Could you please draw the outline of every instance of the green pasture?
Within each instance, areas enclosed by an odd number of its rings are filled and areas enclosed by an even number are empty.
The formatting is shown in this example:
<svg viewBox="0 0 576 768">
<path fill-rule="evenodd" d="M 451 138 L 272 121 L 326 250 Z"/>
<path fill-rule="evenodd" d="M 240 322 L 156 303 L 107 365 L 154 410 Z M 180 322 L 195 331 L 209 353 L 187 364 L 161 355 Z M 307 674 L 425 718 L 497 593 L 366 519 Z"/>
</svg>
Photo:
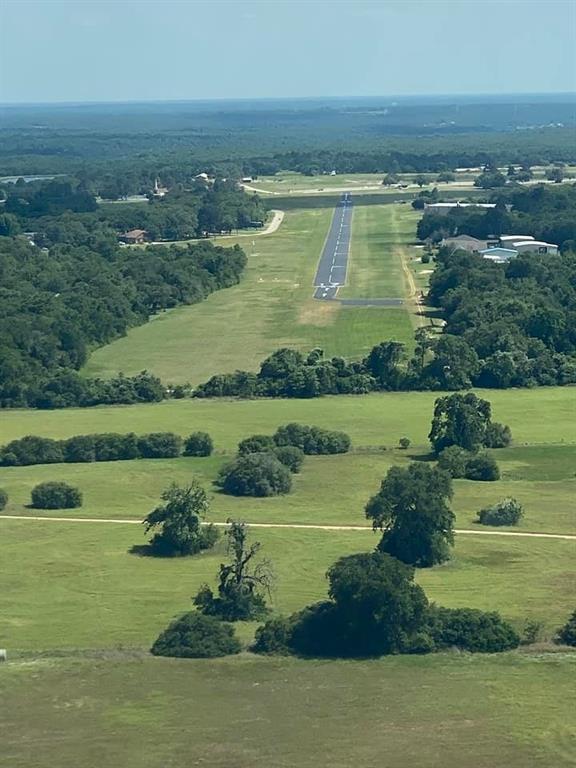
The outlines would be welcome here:
<svg viewBox="0 0 576 768">
<path fill-rule="evenodd" d="M 4 514 L 127 519 L 142 519 L 157 503 L 163 490 L 172 482 L 186 484 L 193 478 L 199 479 L 213 499 L 210 519 L 223 522 L 230 517 L 261 523 L 331 525 L 369 525 L 364 517 L 364 508 L 370 496 L 377 492 L 381 481 L 392 465 L 407 466 L 413 457 L 419 458 L 418 450 L 405 452 L 397 449 L 384 452 L 359 452 L 346 455 L 306 457 L 301 473 L 293 477 L 293 490 L 288 496 L 267 498 L 237 498 L 222 494 L 214 484 L 218 469 L 232 457 L 222 455 L 205 458 L 183 458 L 168 460 L 142 460 L 88 464 L 41 465 L 0 469 L 0 486 L 8 492 L 10 500 Z M 476 524 L 476 512 L 508 496 L 516 497 L 525 507 L 525 517 L 514 530 L 576 534 L 576 480 L 574 473 L 576 450 L 575 446 L 509 449 L 493 451 L 502 471 L 501 481 L 484 483 L 461 480 L 455 481 L 453 505 L 459 528 L 487 530 Z M 81 489 L 84 497 L 82 509 L 54 512 L 28 509 L 31 491 L 36 484 L 54 479 L 67 482 Z M 539 464 L 553 468 L 552 476 L 539 476 Z"/>
<path fill-rule="evenodd" d="M 372 768 L 566 768 L 574 765 L 573 728 L 575 655 L 523 656 L 515 653 L 489 657 L 443 654 L 432 657 L 391 657 L 376 661 L 331 662 L 245 657 L 204 662 L 124 656 L 120 653 L 103 658 L 73 659 L 50 658 L 10 663 L 0 670 L 0 697 L 11 704 L 3 713 L 3 759 L 9 768 L 98 768 L 121 765 L 127 768 L 162 768 L 166 766 L 209 766 L 213 768 L 348 768 L 353 765 Z"/>
<path fill-rule="evenodd" d="M 13 651 L 131 646 L 147 648 L 173 616 L 192 608 L 191 598 L 203 583 L 215 584 L 219 564 L 226 558 L 224 541 L 220 541 L 214 550 L 189 558 L 155 558 L 131 553 L 131 548 L 144 542 L 143 525 L 0 519 L 3 553 L 1 609 L 3 646 Z M 451 607 L 467 606 L 499 611 L 521 628 L 527 617 L 543 623 L 545 637 L 550 636 L 572 611 L 576 579 L 573 566 L 574 541 L 460 535 L 451 561 L 439 567 L 418 571 L 417 578 L 433 601 Z M 277 613 L 292 612 L 326 596 L 326 570 L 340 556 L 373 549 L 379 539 L 370 531 L 346 531 L 252 528 L 252 537 L 262 542 L 262 555 L 271 560 L 276 578 L 271 604 Z M 248 642 L 256 625 L 241 624 L 241 637 Z"/>
<path fill-rule="evenodd" d="M 280 424 L 298 422 L 347 431 L 355 447 L 396 446 L 400 437 L 406 436 L 425 452 L 435 399 L 446 393 L 434 392 L 402 392 L 398 393 L 374 393 L 362 396 L 329 396 L 310 400 L 272 399 L 243 400 L 225 399 L 194 399 L 170 400 L 155 404 L 52 410 L 4 410 L 0 422 L 0 443 L 30 434 L 59 438 L 98 432 L 132 432 L 172 431 L 185 436 L 195 430 L 207 431 L 212 435 L 217 450 L 233 451 L 240 439 L 255 433 L 273 433 Z M 504 390 L 475 390 L 477 394 L 491 402 L 493 419 L 511 425 L 515 445 L 538 444 L 576 444 L 576 387 L 541 387 L 532 389 Z"/>
<path fill-rule="evenodd" d="M 408 313 L 404 310 L 368 307 L 342 307 L 336 302 L 320 302 L 312 298 L 314 276 L 333 213 L 331 208 L 288 211 L 278 231 L 270 235 L 256 236 L 251 240 L 244 235 L 237 239 L 248 255 L 248 266 L 239 285 L 216 293 L 201 303 L 164 312 L 145 325 L 130 330 L 126 336 L 94 352 L 84 369 L 85 375 L 106 377 L 119 372 L 133 374 L 147 368 L 166 381 L 200 383 L 216 373 L 241 369 L 256 370 L 264 357 L 279 346 L 290 346 L 305 350 L 321 345 L 327 354 L 358 358 L 368 352 L 373 345 L 385 339 L 396 339 L 411 346 L 413 331 Z M 380 263 L 376 250 L 387 242 L 406 243 L 413 240 L 417 216 L 408 206 L 357 207 L 354 215 L 351 270 L 346 296 L 373 296 L 365 287 L 376 278 L 378 290 L 387 288 L 389 270 L 397 274 L 401 267 L 399 251 L 388 251 Z M 403 295 L 404 284 L 396 282 L 394 295 Z M 230 246 L 237 240 L 226 237 L 221 244 Z M 368 259 L 361 255 L 369 250 Z"/>
</svg>

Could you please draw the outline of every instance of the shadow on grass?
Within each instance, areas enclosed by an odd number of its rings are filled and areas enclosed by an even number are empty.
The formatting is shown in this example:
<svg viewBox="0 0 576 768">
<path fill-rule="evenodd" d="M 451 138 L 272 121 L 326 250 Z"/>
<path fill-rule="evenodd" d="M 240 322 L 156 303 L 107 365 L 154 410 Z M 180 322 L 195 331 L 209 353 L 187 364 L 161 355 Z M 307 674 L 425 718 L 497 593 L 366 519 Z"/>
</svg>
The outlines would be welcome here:
<svg viewBox="0 0 576 768">
<path fill-rule="evenodd" d="M 434 453 L 429 452 L 424 454 L 408 454 L 410 459 L 414 461 L 421 462 L 430 463 L 436 461 L 436 457 Z"/>
</svg>

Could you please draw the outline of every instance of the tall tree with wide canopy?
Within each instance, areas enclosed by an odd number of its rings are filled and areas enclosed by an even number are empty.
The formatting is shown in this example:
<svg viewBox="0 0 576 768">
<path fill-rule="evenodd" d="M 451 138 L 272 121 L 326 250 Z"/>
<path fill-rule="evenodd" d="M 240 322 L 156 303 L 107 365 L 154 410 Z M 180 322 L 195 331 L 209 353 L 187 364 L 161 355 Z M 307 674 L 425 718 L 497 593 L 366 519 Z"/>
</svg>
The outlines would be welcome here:
<svg viewBox="0 0 576 768">
<path fill-rule="evenodd" d="M 373 528 L 383 530 L 383 535 L 378 547 L 379 551 L 390 554 L 405 563 L 418 567 L 428 567 L 442 562 L 449 558 L 450 547 L 454 542 L 453 526 L 455 517 L 448 504 L 453 495 L 451 478 L 446 472 L 417 462 L 405 469 L 397 466 L 391 467 L 383 481 L 379 492 L 370 499 L 365 509 L 366 517 L 372 521 Z"/>
</svg>

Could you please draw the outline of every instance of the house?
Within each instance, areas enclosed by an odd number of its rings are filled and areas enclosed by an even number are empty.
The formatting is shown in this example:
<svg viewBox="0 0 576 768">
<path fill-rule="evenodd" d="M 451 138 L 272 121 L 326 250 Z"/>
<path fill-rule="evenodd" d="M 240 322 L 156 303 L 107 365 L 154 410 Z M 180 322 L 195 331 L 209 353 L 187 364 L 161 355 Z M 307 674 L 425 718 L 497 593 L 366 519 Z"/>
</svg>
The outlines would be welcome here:
<svg viewBox="0 0 576 768">
<path fill-rule="evenodd" d="M 194 177 L 194 178 L 200 181 L 208 182 L 209 178 L 208 174 L 206 172 L 202 172 L 198 174 Z"/>
<path fill-rule="evenodd" d="M 534 240 L 533 236 L 519 235 L 503 235 L 499 237 L 499 243 L 504 247 L 508 247 L 509 244 L 516 242 Z"/>
<path fill-rule="evenodd" d="M 147 234 L 146 230 L 139 229 L 135 229 L 126 232 L 119 235 L 119 240 L 124 243 L 128 245 L 143 244 L 147 239 Z"/>
<path fill-rule="evenodd" d="M 456 209 L 470 208 L 483 209 L 491 209 L 496 208 L 496 203 L 462 203 L 458 201 L 452 201 L 448 202 L 426 203 L 424 209 L 425 213 L 435 213 L 446 214 L 451 212 Z"/>
<path fill-rule="evenodd" d="M 451 248 L 453 250 L 464 250 L 472 253 L 476 253 L 488 248 L 489 243 L 485 240 L 481 240 L 464 234 L 455 237 L 445 238 L 440 245 Z"/>
<path fill-rule="evenodd" d="M 248 183 L 252 183 L 253 179 L 252 176 L 244 176 L 241 181 L 245 184 Z"/>
<path fill-rule="evenodd" d="M 519 253 L 534 252 L 541 254 L 547 254 L 554 255 L 558 253 L 558 245 L 532 239 L 530 240 L 516 241 L 512 243 L 512 247 Z"/>
</svg>

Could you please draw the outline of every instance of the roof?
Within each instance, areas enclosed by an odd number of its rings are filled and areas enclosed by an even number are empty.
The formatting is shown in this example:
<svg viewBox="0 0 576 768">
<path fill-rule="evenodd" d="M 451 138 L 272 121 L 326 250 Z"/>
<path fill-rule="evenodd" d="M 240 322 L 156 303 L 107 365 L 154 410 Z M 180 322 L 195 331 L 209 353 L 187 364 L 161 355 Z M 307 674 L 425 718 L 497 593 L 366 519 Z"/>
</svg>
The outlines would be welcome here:
<svg viewBox="0 0 576 768">
<path fill-rule="evenodd" d="M 517 255 L 517 251 L 513 249 L 506 248 L 500 247 L 494 247 L 490 248 L 484 249 L 479 252 L 484 256 L 496 256 L 500 255 L 504 256 L 508 255 L 512 256 Z"/>
<path fill-rule="evenodd" d="M 503 235 L 498 239 L 501 241 L 514 241 L 521 242 L 527 241 L 534 240 L 533 236 L 521 235 Z"/>
<path fill-rule="evenodd" d="M 135 238 L 143 236 L 147 234 L 146 230 L 138 229 L 133 229 L 122 234 L 122 238 L 123 237 Z"/>
<path fill-rule="evenodd" d="M 470 207 L 485 208 L 495 208 L 497 204 L 493 203 L 465 203 L 457 201 L 452 202 L 442 202 L 426 204 L 424 208 L 453 208 L 457 207 L 462 208 Z"/>
<path fill-rule="evenodd" d="M 518 247 L 527 245 L 536 246 L 545 246 L 557 248 L 557 245 L 542 241 L 539 241 L 532 239 L 524 242 L 524 240 L 515 242 L 513 244 L 514 247 Z"/>
<path fill-rule="evenodd" d="M 473 242 L 474 243 L 486 242 L 485 241 L 465 234 L 461 234 L 453 237 L 446 238 L 447 241 Z"/>
</svg>

